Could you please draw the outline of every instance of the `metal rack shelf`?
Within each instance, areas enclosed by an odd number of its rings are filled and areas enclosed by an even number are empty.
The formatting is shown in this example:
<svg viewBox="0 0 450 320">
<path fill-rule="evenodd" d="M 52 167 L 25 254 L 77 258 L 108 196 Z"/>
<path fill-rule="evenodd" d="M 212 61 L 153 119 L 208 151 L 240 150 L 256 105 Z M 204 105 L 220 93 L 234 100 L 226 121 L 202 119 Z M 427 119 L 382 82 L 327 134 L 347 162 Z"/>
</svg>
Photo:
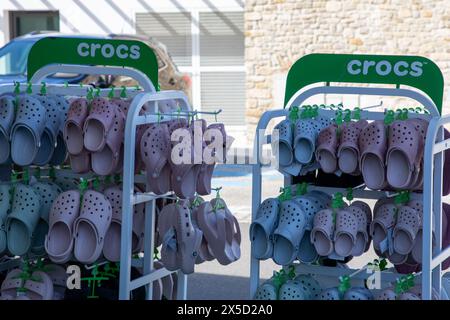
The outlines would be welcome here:
<svg viewBox="0 0 450 320">
<path fill-rule="evenodd" d="M 331 81 L 340 82 L 373 83 L 394 83 L 382 79 L 365 82 L 362 76 L 353 81 L 344 81 L 342 74 L 326 75 L 327 65 L 316 67 L 323 71 L 323 81 L 318 75 L 296 74 L 297 70 L 307 69 L 312 73 L 315 66 L 307 65 L 307 61 L 323 59 L 328 61 L 332 55 L 316 55 L 312 54 L 301 59 L 289 71 L 286 92 L 285 108 L 267 111 L 261 116 L 256 129 L 254 148 L 254 157 L 255 161 L 252 172 L 252 222 L 255 218 L 261 201 L 261 192 L 262 182 L 261 169 L 263 165 L 261 161 L 263 146 L 271 142 L 271 135 L 265 132 L 270 121 L 277 118 L 287 117 L 289 108 L 302 105 L 308 98 L 321 94 L 359 95 L 404 97 L 412 99 L 419 103 L 429 112 L 428 114 L 408 113 L 408 117 L 429 119 L 429 124 L 424 154 L 424 180 L 423 193 L 415 195 L 421 197 L 424 205 L 423 226 L 423 256 L 421 281 L 422 285 L 422 296 L 424 300 L 430 300 L 432 296 L 432 289 L 441 294 L 442 299 L 448 298 L 446 292 L 442 290 L 442 276 L 441 263 L 450 256 L 450 247 L 443 250 L 441 246 L 442 238 L 442 187 L 443 151 L 450 149 L 450 139 L 443 141 L 443 125 L 450 122 L 450 116 L 441 116 L 440 111 L 443 107 L 438 104 L 439 96 L 434 89 L 434 99 L 424 94 L 424 86 L 434 85 L 430 83 L 420 83 L 416 86 L 420 91 L 400 87 L 401 79 L 395 84 L 395 88 L 329 86 Z M 351 273 L 348 269 L 323 267 L 313 265 L 295 264 L 298 272 L 316 274 L 319 278 L 332 276 L 337 281 L 339 276 Z M 250 269 L 250 297 L 254 297 L 259 285 L 260 271 L 260 260 L 254 258 L 252 253 Z M 386 196 L 386 192 L 361 189 L 355 189 L 353 194 L 355 198 L 368 199 L 378 199 Z M 373 120 L 382 120 L 386 116 L 383 112 L 362 109 L 360 113 L 362 119 Z M 315 186 L 310 186 L 309 189 L 321 190 L 329 194 L 347 191 L 343 188 L 334 188 Z M 335 117 L 336 111 L 319 109 L 319 115 L 331 118 Z M 387 282 L 397 279 L 398 274 L 391 273 L 383 273 Z M 339 59 L 356 59 L 364 56 L 340 55 Z M 366 56 L 369 59 L 393 59 L 390 56 Z M 285 177 L 284 182 L 285 187 L 292 184 L 292 177 Z M 432 242 L 432 235 L 433 229 L 437 243 L 433 251 Z M 306 86 L 321 81 L 327 84 L 313 87 Z M 433 72 L 443 77 L 436 66 Z M 315 78 L 311 81 L 305 80 L 301 76 Z M 414 86 L 411 80 L 407 85 Z M 398 57 L 405 59 L 412 57 Z"/>
</svg>

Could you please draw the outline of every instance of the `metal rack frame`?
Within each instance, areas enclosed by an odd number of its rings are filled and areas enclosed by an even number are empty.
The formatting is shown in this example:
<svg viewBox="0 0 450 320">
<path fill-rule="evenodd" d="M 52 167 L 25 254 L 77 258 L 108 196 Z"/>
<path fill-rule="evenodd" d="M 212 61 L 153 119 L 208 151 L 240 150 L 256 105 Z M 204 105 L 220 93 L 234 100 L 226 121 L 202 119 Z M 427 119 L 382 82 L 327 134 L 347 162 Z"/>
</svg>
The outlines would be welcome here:
<svg viewBox="0 0 450 320">
<path fill-rule="evenodd" d="M 180 91 L 166 91 L 156 92 L 155 87 L 149 78 L 141 72 L 132 68 L 76 65 L 62 64 L 53 64 L 42 67 L 30 79 L 33 92 L 38 92 L 45 77 L 56 72 L 62 72 L 82 74 L 98 74 L 127 75 L 137 80 L 145 91 L 133 90 L 126 92 L 133 98 L 129 109 L 125 127 L 123 178 L 123 191 L 121 241 L 119 300 L 129 300 L 131 291 L 145 285 L 147 299 L 152 299 L 153 290 L 152 285 L 154 281 L 176 272 L 178 276 L 177 289 L 177 299 L 187 299 L 187 275 L 179 271 L 169 271 L 164 268 L 153 271 L 154 255 L 154 247 L 155 205 L 156 199 L 164 197 L 164 195 L 156 195 L 152 193 L 135 193 L 134 188 L 134 182 L 145 183 L 148 191 L 148 187 L 145 177 L 134 173 L 136 128 L 141 125 L 159 122 L 157 116 L 148 114 L 139 115 L 139 112 L 146 103 L 150 106 L 152 112 L 158 112 L 158 102 L 169 100 L 177 100 L 181 109 L 185 112 L 191 111 L 191 107 L 185 94 Z M 144 257 L 138 261 L 132 258 L 131 244 L 133 220 L 133 205 L 145 202 L 145 214 Z M 47 94 L 72 95 L 85 95 L 87 89 L 91 86 L 59 85 L 47 84 Z M 131 265 L 143 267 L 143 275 L 137 279 L 131 280 Z M 88 177 L 93 174 L 79 175 L 68 170 L 57 170 L 61 176 L 73 178 Z M 15 86 L 12 84 L 0 85 L 0 94 L 13 92 Z M 106 97 L 112 89 L 100 89 L 100 96 Z M 115 93 L 120 92 L 121 88 L 115 88 Z M 8 266 L 14 263 L 8 260 Z"/>
<path fill-rule="evenodd" d="M 387 96 L 405 97 L 413 99 L 425 107 L 430 113 L 429 115 L 423 114 L 409 113 L 409 117 L 418 117 L 430 119 L 424 153 L 424 183 L 422 197 L 424 205 L 423 226 L 423 252 L 422 273 L 418 280 L 422 282 L 422 298 L 429 301 L 432 297 L 432 289 L 441 294 L 441 298 L 448 298 L 446 292 L 442 290 L 442 276 L 441 263 L 450 256 L 450 247 L 442 249 L 442 186 L 443 152 L 450 148 L 450 139 L 443 140 L 443 125 L 450 122 L 450 116 L 441 117 L 437 107 L 432 100 L 421 92 L 400 88 L 400 84 L 395 88 L 353 87 L 330 86 L 328 81 L 327 84 L 303 90 L 298 90 L 289 100 L 284 108 L 265 112 L 261 117 L 257 125 L 254 146 L 254 163 L 252 173 L 252 222 L 255 218 L 261 201 L 261 188 L 262 184 L 261 169 L 263 165 L 261 161 L 261 154 L 264 144 L 271 144 L 271 135 L 260 135 L 261 130 L 265 130 L 270 120 L 288 116 L 288 109 L 292 106 L 302 105 L 308 98 L 320 94 L 329 94 Z M 297 273 L 311 273 L 320 277 L 330 277 L 330 269 L 334 270 L 332 274 L 336 279 L 340 276 L 350 273 L 347 269 L 299 264 L 295 264 Z M 260 260 L 253 258 L 253 243 L 250 270 L 250 297 L 254 297 L 259 285 L 260 271 Z M 354 198 L 378 199 L 386 195 L 383 191 L 361 190 L 354 190 Z M 361 110 L 361 118 L 369 120 L 384 120 L 385 113 L 367 110 Z M 382 283 L 386 284 L 401 276 L 399 273 L 382 273 Z M 347 191 L 343 188 L 329 188 L 317 186 L 310 188 L 330 193 Z M 335 116 L 335 111 L 319 109 L 319 114 L 330 118 Z M 437 243 L 432 251 L 432 240 L 433 224 Z M 292 185 L 292 177 L 285 177 L 284 186 Z M 365 276 L 362 273 L 359 277 Z"/>
</svg>

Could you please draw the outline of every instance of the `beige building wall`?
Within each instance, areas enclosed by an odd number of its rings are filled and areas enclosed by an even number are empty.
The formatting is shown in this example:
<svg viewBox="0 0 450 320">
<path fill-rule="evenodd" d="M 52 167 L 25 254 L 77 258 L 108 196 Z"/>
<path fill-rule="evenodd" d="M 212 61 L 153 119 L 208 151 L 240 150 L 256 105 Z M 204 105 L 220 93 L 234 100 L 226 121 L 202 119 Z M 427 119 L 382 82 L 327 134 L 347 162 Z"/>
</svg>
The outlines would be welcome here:
<svg viewBox="0 0 450 320">
<path fill-rule="evenodd" d="M 265 110 L 276 107 L 281 107 L 284 96 L 283 87 L 283 79 L 287 71 L 294 62 L 303 55 L 311 53 L 349 53 L 422 55 L 435 61 L 443 72 L 446 85 L 444 104 L 445 112 L 450 113 L 450 96 L 448 92 L 450 81 L 450 0 L 372 0 L 368 1 L 346 0 L 339 1 L 315 0 L 245 0 L 246 68 L 247 72 L 246 89 L 246 111 L 249 136 L 250 141 L 253 137 L 253 131 L 260 116 Z"/>
</svg>

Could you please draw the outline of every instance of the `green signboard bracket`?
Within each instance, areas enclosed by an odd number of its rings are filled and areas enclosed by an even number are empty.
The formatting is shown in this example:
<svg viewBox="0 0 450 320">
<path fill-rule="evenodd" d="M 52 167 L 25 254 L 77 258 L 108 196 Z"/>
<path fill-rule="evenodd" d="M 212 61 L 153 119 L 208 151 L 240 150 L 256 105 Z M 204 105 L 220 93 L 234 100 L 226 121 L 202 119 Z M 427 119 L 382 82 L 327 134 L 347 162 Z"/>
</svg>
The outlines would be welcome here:
<svg viewBox="0 0 450 320">
<path fill-rule="evenodd" d="M 432 61 L 424 57 L 416 56 L 362 55 L 340 54 L 310 54 L 301 58 L 292 66 L 288 72 L 284 104 L 286 105 L 293 95 L 303 88 L 314 83 L 324 82 L 328 83 L 333 82 L 395 85 L 398 88 L 402 85 L 410 86 L 420 90 L 427 94 L 435 104 L 439 112 L 442 113 L 442 108 L 444 84 L 443 76 L 437 65 Z"/>
<path fill-rule="evenodd" d="M 151 81 L 155 87 L 158 85 L 158 66 L 156 57 L 152 49 L 143 42 L 131 40 L 107 39 L 64 37 L 46 37 L 36 42 L 31 49 L 28 57 L 27 76 L 29 81 L 38 70 L 45 66 L 53 64 L 81 65 L 94 66 L 115 66 L 133 68 L 145 74 Z"/>
</svg>

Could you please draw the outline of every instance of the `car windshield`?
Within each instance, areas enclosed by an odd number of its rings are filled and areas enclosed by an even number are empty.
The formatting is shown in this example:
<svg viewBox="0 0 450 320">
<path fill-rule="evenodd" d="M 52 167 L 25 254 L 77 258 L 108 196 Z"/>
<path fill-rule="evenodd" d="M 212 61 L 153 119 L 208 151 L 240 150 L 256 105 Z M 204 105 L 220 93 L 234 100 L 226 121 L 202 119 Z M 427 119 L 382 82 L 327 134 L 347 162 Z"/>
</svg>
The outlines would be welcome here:
<svg viewBox="0 0 450 320">
<path fill-rule="evenodd" d="M 28 54 L 31 48 L 34 43 L 33 41 L 13 41 L 8 44 L 2 48 L 0 48 L 0 75 L 22 75 L 26 73 L 27 64 L 27 60 Z"/>
</svg>

